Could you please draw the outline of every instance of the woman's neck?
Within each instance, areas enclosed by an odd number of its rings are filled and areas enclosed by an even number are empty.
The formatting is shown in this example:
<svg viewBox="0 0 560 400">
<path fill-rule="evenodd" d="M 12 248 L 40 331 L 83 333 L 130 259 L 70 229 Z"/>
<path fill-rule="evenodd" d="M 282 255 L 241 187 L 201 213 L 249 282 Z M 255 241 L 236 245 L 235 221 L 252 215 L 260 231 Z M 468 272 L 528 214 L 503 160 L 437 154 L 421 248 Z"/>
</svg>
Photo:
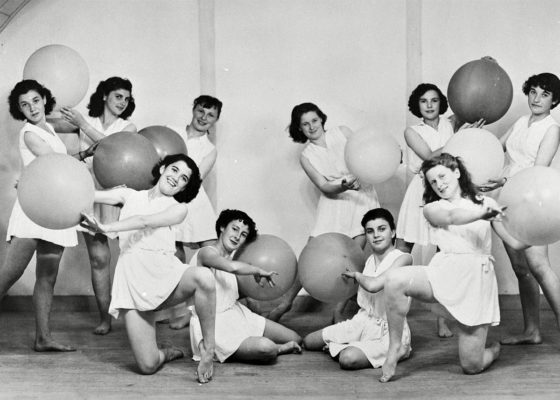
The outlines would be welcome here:
<svg viewBox="0 0 560 400">
<path fill-rule="evenodd" d="M 384 260 L 384 259 L 389 253 L 395 249 L 394 245 L 391 245 L 381 253 L 379 253 L 373 252 L 374 257 L 377 265 Z"/>
<path fill-rule="evenodd" d="M 550 115 L 550 111 L 548 112 L 547 112 L 539 114 L 531 114 L 530 118 L 529 119 L 529 125 L 533 124 L 532 123 L 540 121 L 544 119 Z"/>
<path fill-rule="evenodd" d="M 105 110 L 101 116 L 99 118 L 101 122 L 103 127 L 105 128 L 109 127 L 112 123 L 118 119 L 119 117 L 107 110 Z"/>
<path fill-rule="evenodd" d="M 191 125 L 190 124 L 186 126 L 187 137 L 190 138 L 202 137 L 208 133 L 207 131 L 200 131 L 196 129 Z"/>
<path fill-rule="evenodd" d="M 425 119 L 424 117 L 423 121 L 425 124 L 431 127 L 437 131 L 438 129 L 440 118 L 439 116 L 434 119 Z"/>
</svg>

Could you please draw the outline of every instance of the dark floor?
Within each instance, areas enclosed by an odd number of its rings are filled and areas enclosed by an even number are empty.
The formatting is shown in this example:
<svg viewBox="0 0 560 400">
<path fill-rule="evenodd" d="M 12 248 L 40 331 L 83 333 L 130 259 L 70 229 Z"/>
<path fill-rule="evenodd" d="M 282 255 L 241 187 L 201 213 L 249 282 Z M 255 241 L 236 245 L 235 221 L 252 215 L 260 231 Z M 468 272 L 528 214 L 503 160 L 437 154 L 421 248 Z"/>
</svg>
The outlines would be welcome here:
<svg viewBox="0 0 560 400">
<path fill-rule="evenodd" d="M 127 399 L 131 398 L 232 399 L 398 399 L 560 399 L 560 340 L 552 312 L 545 308 L 542 312 L 544 345 L 503 347 L 501 357 L 488 371 L 476 376 L 463 375 L 458 364 L 456 339 L 439 339 L 435 334 L 435 317 L 417 304 L 411 312 L 409 322 L 413 335 L 413 356 L 398 366 L 396 381 L 386 384 L 377 383 L 381 370 L 342 371 L 328 355 L 318 352 L 305 352 L 301 355 L 284 355 L 274 365 L 216 364 L 214 381 L 206 385 L 199 385 L 195 379 L 196 364 L 188 358 L 167 364 L 153 377 L 137 374 L 122 321 L 115 322 L 112 334 L 102 337 L 91 334 L 96 320 L 95 312 L 65 311 L 65 307 L 59 305 L 52 315 L 53 334 L 58 341 L 78 346 L 78 352 L 59 354 L 35 353 L 32 349 L 34 321 L 31 311 L 10 311 L 14 303 L 7 300 L 0 315 L 0 399 Z M 301 299 L 299 306 L 280 321 L 303 335 L 326 325 L 330 319 L 330 309 Z M 498 340 L 503 333 L 517 330 L 521 325 L 521 315 L 515 300 L 502 301 L 502 325 L 491 330 L 489 340 Z M 169 341 L 188 347 L 188 329 L 173 331 L 166 325 L 158 325 L 158 333 L 163 341 Z"/>
</svg>

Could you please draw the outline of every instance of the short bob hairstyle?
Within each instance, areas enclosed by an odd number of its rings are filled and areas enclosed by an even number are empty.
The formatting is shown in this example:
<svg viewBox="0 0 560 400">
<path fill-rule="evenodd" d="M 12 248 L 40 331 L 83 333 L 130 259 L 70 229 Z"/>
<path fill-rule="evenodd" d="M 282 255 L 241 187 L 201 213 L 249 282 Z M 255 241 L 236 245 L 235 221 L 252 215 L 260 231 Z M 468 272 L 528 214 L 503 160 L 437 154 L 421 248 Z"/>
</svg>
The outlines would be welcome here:
<svg viewBox="0 0 560 400">
<path fill-rule="evenodd" d="M 212 96 L 208 95 L 201 95 L 194 100 L 193 105 L 193 110 L 199 105 L 204 108 L 208 109 L 215 108 L 217 111 L 217 119 L 219 119 L 221 114 L 223 103 L 218 99 Z"/>
<path fill-rule="evenodd" d="M 448 107 L 448 102 L 446 97 L 440 89 L 436 85 L 429 83 L 422 83 L 415 88 L 412 92 L 409 98 L 408 103 L 408 107 L 411 113 L 417 117 L 422 118 L 420 110 L 419 103 L 420 97 L 424 95 L 428 91 L 433 90 L 437 92 L 440 100 L 439 111 L 439 115 L 443 114 L 447 111 Z"/>
<path fill-rule="evenodd" d="M 361 226 L 365 229 L 366 225 L 368 222 L 376 219 L 380 219 L 384 220 L 388 223 L 391 230 L 394 231 L 396 230 L 396 226 L 392 215 L 388 209 L 382 208 L 377 208 L 369 210 L 365 213 L 361 221 Z M 396 237 L 392 237 L 392 243 L 394 244 L 396 240 Z"/>
<path fill-rule="evenodd" d="M 188 168 L 191 169 L 192 173 L 184 190 L 178 193 L 173 196 L 176 201 L 180 203 L 188 203 L 196 197 L 199 191 L 202 182 L 201 179 L 199 170 L 195 162 L 189 157 L 183 154 L 176 154 L 172 155 L 169 155 L 162 159 L 159 163 L 155 165 L 152 171 L 152 175 L 154 176 L 153 184 L 156 185 L 161 175 L 160 169 L 163 165 L 164 168 L 176 162 L 181 161 L 185 162 Z"/>
<path fill-rule="evenodd" d="M 233 209 L 224 209 L 220 214 L 216 222 L 215 227 L 217 237 L 221 236 L 221 230 L 226 228 L 229 223 L 233 221 L 240 221 L 247 225 L 249 230 L 245 243 L 247 244 L 253 242 L 256 238 L 258 233 L 256 227 L 255 222 L 244 212 L 239 210 Z"/>
<path fill-rule="evenodd" d="M 531 89 L 538 87 L 548 92 L 552 93 L 552 102 L 551 109 L 555 108 L 559 104 L 560 100 L 560 81 L 558 77 L 554 74 L 550 73 L 539 73 L 541 74 L 534 75 L 528 78 L 528 79 L 523 85 L 522 90 L 525 95 L 528 95 Z"/>
<path fill-rule="evenodd" d="M 291 120 L 290 124 L 288 128 L 289 134 L 293 141 L 299 143 L 305 143 L 308 139 L 300 129 L 300 124 L 302 115 L 309 112 L 314 112 L 318 115 L 321 120 L 322 125 L 323 129 L 327 120 L 327 115 L 322 112 L 317 105 L 309 102 L 297 105 L 293 109 L 291 115 Z"/>
<path fill-rule="evenodd" d="M 440 155 L 426 160 L 422 163 L 421 170 L 424 177 L 424 186 L 425 188 L 423 198 L 425 204 L 440 200 L 440 197 L 436 194 L 427 178 L 428 171 L 439 165 L 446 167 L 454 171 L 459 170 L 460 176 L 458 180 L 462 193 L 462 197 L 470 199 L 474 204 L 481 204 L 482 200 L 478 193 L 477 187 L 474 184 L 469 173 L 460 157 L 456 157 L 447 153 L 443 153 Z"/>
<path fill-rule="evenodd" d="M 92 117 L 100 117 L 104 111 L 105 99 L 111 92 L 122 89 L 126 90 L 131 93 L 127 108 L 122 113 L 119 117 L 126 120 L 130 117 L 135 109 L 135 101 L 132 95 L 132 83 L 127 79 L 119 77 L 111 77 L 103 81 L 99 82 L 95 92 L 91 95 L 89 103 L 87 107 L 89 111 L 88 115 Z"/>
<path fill-rule="evenodd" d="M 30 91 L 36 91 L 41 97 L 45 99 L 45 115 L 50 114 L 55 107 L 56 101 L 50 90 L 45 87 L 35 80 L 22 80 L 15 85 L 8 98 L 9 107 L 9 111 L 12 117 L 17 120 L 24 121 L 26 118 L 22 112 L 19 105 L 19 97 L 24 94 L 28 93 Z"/>
</svg>

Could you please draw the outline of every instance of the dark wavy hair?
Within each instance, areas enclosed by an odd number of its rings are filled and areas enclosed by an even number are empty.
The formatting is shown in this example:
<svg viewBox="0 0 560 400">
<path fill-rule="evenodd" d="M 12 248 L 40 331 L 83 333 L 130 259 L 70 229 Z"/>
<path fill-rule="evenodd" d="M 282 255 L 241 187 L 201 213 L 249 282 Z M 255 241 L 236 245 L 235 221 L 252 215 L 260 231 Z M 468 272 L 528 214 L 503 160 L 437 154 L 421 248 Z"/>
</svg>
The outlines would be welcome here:
<svg viewBox="0 0 560 400">
<path fill-rule="evenodd" d="M 522 87 L 522 90 L 525 95 L 528 95 L 532 87 L 539 87 L 544 90 L 548 91 L 552 93 L 552 102 L 551 109 L 555 108 L 559 104 L 560 100 L 560 81 L 558 77 L 554 74 L 545 72 L 529 77 L 527 81 L 525 81 Z"/>
<path fill-rule="evenodd" d="M 218 237 L 220 236 L 222 228 L 226 228 L 229 223 L 233 221 L 241 221 L 248 226 L 249 230 L 245 243 L 247 244 L 253 242 L 257 237 L 258 232 L 257 231 L 255 222 L 244 212 L 239 210 L 233 209 L 224 209 L 220 214 L 216 222 L 215 227 L 216 232 Z"/>
<path fill-rule="evenodd" d="M 119 117 L 126 120 L 130 117 L 135 109 L 135 101 L 132 95 L 132 84 L 128 79 L 119 77 L 111 77 L 103 81 L 99 82 L 95 92 L 91 95 L 89 103 L 87 107 L 89 111 L 88 114 L 92 117 L 98 117 L 103 114 L 105 101 L 104 102 L 104 97 L 108 96 L 113 91 L 123 89 L 130 92 L 130 99 L 127 107 Z"/>
<path fill-rule="evenodd" d="M 361 226 L 365 229 L 367 222 L 377 219 L 383 219 L 388 223 L 391 230 L 396 230 L 396 225 L 393 217 L 389 210 L 382 208 L 377 208 L 369 210 L 365 213 L 361 221 Z M 396 240 L 396 237 L 392 238 L 392 243 L 394 244 Z"/>
<path fill-rule="evenodd" d="M 441 115 L 447 111 L 448 107 L 448 102 L 446 97 L 440 89 L 436 85 L 429 83 L 422 83 L 415 88 L 412 92 L 409 98 L 408 103 L 408 107 L 411 113 L 417 117 L 422 118 L 420 110 L 419 103 L 420 97 L 424 95 L 428 91 L 433 90 L 437 92 L 440 100 L 439 113 Z"/>
<path fill-rule="evenodd" d="M 204 108 L 210 109 L 212 108 L 216 108 L 217 112 L 217 119 L 219 119 L 221 114 L 223 103 L 218 99 L 212 96 L 208 95 L 201 95 L 194 100 L 192 109 L 194 110 L 196 106 L 200 105 Z"/>
<path fill-rule="evenodd" d="M 477 188 L 473 183 L 469 173 L 460 157 L 455 157 L 452 155 L 447 153 L 443 153 L 439 156 L 434 157 L 423 162 L 421 168 L 424 178 L 424 184 L 425 188 L 423 196 L 424 203 L 427 204 L 439 200 L 440 198 L 435 192 L 427 178 L 427 172 L 431 169 L 439 165 L 446 167 L 454 171 L 459 170 L 460 174 L 459 183 L 462 193 L 462 197 L 470 199 L 474 204 L 481 204 L 482 200 L 479 195 Z"/>
<path fill-rule="evenodd" d="M 292 111 L 291 116 L 291 120 L 290 124 L 288 128 L 289 134 L 293 141 L 299 143 L 305 143 L 308 139 L 303 133 L 300 129 L 300 124 L 302 115 L 308 112 L 314 112 L 318 115 L 321 120 L 323 129 L 327 120 L 327 115 L 322 112 L 317 105 L 307 102 L 295 106 Z"/>
<path fill-rule="evenodd" d="M 40 96 L 46 100 L 45 105 L 45 116 L 51 113 L 55 107 L 56 101 L 49 89 L 45 87 L 35 80 L 22 80 L 16 84 L 8 96 L 9 112 L 14 119 L 22 121 L 26 119 L 19 106 L 19 97 L 22 95 L 27 93 L 32 90 L 37 92 Z"/>
<path fill-rule="evenodd" d="M 194 199 L 197 195 L 201 186 L 202 182 L 199 169 L 195 162 L 189 157 L 183 154 L 176 154 L 172 155 L 168 155 L 155 165 L 152 171 L 152 175 L 154 176 L 153 184 L 156 185 L 161 175 L 160 170 L 161 166 L 166 167 L 178 161 L 182 161 L 186 163 L 188 168 L 191 169 L 192 173 L 186 186 L 182 191 L 173 196 L 176 201 L 182 203 L 188 203 Z"/>
</svg>

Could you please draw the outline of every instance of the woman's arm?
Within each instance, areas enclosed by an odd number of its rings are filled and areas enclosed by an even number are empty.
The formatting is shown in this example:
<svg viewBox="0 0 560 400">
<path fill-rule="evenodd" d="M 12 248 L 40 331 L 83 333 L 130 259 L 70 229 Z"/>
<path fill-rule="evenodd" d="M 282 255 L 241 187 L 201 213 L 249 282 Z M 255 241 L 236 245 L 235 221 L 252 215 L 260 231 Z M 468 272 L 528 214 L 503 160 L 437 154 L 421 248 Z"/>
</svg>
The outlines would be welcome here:
<svg viewBox="0 0 560 400">
<path fill-rule="evenodd" d="M 520 241 L 512 236 L 505 228 L 502 221 L 496 220 L 490 222 L 492 227 L 498 236 L 510 247 L 516 250 L 522 250 L 528 248 L 530 246 Z"/>
<path fill-rule="evenodd" d="M 202 159 L 200 165 L 198 165 L 200 171 L 201 177 L 201 179 L 205 179 L 206 177 L 213 167 L 215 163 L 217 156 L 217 150 L 214 148 L 211 152 Z"/>
<path fill-rule="evenodd" d="M 343 277 L 355 279 L 358 284 L 364 289 L 369 292 L 374 293 L 378 292 L 384 288 L 386 277 L 386 272 L 394 268 L 398 268 L 412 264 L 412 256 L 409 254 L 403 254 L 397 258 L 387 270 L 378 276 L 376 277 L 367 276 L 362 273 L 347 270 L 346 272 L 342 274 Z"/>
<path fill-rule="evenodd" d="M 88 215 L 84 215 L 86 227 L 96 232 L 106 233 L 109 232 L 118 232 L 145 229 L 146 228 L 155 228 L 171 226 L 178 224 L 184 220 L 187 214 L 187 205 L 184 203 L 180 203 L 171 206 L 164 210 L 154 214 L 133 216 L 125 219 L 106 224 L 102 224 L 93 217 Z"/>
<path fill-rule="evenodd" d="M 61 114 L 66 121 L 76 126 L 87 136 L 94 142 L 103 139 L 106 135 L 96 129 L 90 124 L 87 121 L 80 112 L 71 108 L 67 107 L 62 107 L 60 110 Z M 137 132 L 137 127 L 132 123 L 130 123 L 124 127 L 122 131 L 133 132 Z"/>
<path fill-rule="evenodd" d="M 474 209 L 455 208 L 451 209 L 447 208 L 436 202 L 432 202 L 424 206 L 423 212 L 428 222 L 434 226 L 445 227 L 451 225 L 461 225 L 470 223 L 482 219 L 490 219 L 498 215 L 502 214 L 502 209 L 498 206 L 494 204 L 484 204 Z"/>
<path fill-rule="evenodd" d="M 331 181 L 328 180 L 316 170 L 308 159 L 303 154 L 300 158 L 300 162 L 306 174 L 317 188 L 326 194 L 338 194 L 346 191 L 347 190 L 358 190 L 360 186 L 356 178 L 351 175 Z"/>
<path fill-rule="evenodd" d="M 406 127 L 404 134 L 405 140 L 408 146 L 412 149 L 415 154 L 423 160 L 426 160 L 436 156 L 439 156 L 442 152 L 442 148 L 437 149 L 434 151 L 431 150 L 428 145 L 420 135 L 411 127 Z"/>
<path fill-rule="evenodd" d="M 547 131 L 544 136 L 542 142 L 540 143 L 535 162 L 535 165 L 542 166 L 550 166 L 551 163 L 557 151 L 560 141 L 560 126 L 551 126 Z"/>
<path fill-rule="evenodd" d="M 24 131 L 24 143 L 32 153 L 36 156 L 44 155 L 47 154 L 54 153 L 54 151 L 50 145 L 46 142 L 38 135 L 34 132 L 30 131 Z"/>
<path fill-rule="evenodd" d="M 123 185 L 124 186 L 116 187 L 111 189 L 103 190 L 96 190 L 94 196 L 94 202 L 99 203 L 114 205 L 125 204 L 127 197 L 135 190 L 127 188 Z"/>
</svg>

